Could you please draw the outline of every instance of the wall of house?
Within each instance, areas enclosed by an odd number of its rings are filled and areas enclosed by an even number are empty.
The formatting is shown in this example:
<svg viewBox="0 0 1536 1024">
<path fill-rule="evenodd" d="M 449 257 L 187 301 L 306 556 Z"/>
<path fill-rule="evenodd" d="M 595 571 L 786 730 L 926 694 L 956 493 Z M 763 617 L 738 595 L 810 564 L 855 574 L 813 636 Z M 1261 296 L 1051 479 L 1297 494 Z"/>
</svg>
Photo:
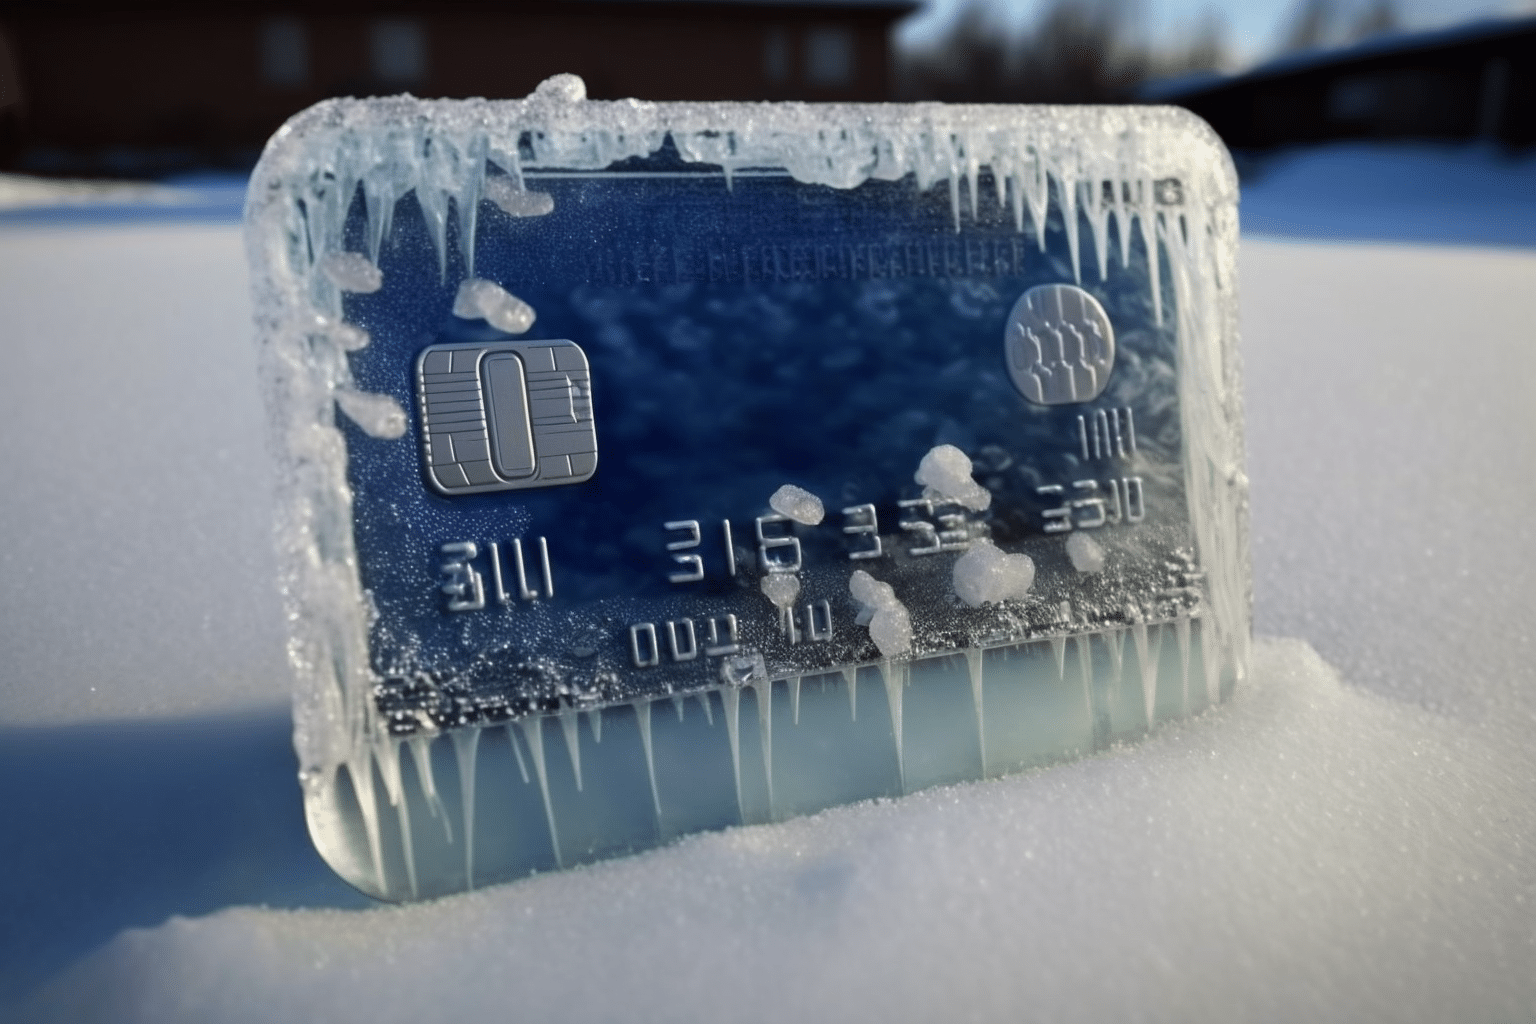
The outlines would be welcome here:
<svg viewBox="0 0 1536 1024">
<path fill-rule="evenodd" d="M 0 24 L 22 101 L 10 105 L 11 140 L 0 159 L 36 171 L 146 173 L 183 164 L 249 163 L 267 137 L 292 113 L 327 96 L 411 93 L 424 96 L 522 97 L 547 76 L 566 71 L 583 75 L 593 98 L 883 100 L 891 95 L 890 29 L 911 7 L 895 4 L 816 4 L 569 2 L 522 7 L 446 1 L 433 3 L 188 4 L 93 4 L 41 5 L 0 2 Z M 5 50 L 0 49 L 0 84 L 6 80 Z"/>
</svg>

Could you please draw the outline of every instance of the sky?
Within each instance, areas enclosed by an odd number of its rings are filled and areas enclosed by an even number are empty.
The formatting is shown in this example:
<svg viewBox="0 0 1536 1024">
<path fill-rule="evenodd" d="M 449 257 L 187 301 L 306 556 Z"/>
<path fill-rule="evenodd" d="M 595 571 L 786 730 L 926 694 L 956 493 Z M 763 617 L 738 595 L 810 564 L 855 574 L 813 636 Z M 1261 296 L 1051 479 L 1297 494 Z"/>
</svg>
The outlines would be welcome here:
<svg viewBox="0 0 1536 1024">
<path fill-rule="evenodd" d="M 1140 10 L 1154 39 L 1164 43 L 1192 31 L 1213 12 L 1222 20 L 1232 55 L 1234 71 L 1260 61 L 1274 52 L 1295 15 L 1299 0 L 1247 0 L 1223 5 L 1208 0 L 1130 0 Z M 1395 5 L 1405 29 L 1430 29 L 1479 19 L 1536 14 L 1536 0 L 1397 0 Z M 905 46 L 919 45 L 940 35 L 969 0 L 929 0 L 924 9 L 905 21 L 898 30 L 898 39 Z M 1004 23 L 1014 26 L 1027 26 L 1047 0 L 982 0 Z M 1366 5 L 1359 0 L 1341 0 L 1341 7 L 1350 12 Z"/>
</svg>

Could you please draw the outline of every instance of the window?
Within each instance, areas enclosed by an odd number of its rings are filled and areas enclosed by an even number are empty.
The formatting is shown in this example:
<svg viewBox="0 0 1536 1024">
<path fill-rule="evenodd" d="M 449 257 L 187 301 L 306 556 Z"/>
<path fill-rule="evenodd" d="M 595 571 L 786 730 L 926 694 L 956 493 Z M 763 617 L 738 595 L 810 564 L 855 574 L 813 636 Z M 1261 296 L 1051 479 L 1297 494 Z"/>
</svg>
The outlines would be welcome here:
<svg viewBox="0 0 1536 1024">
<path fill-rule="evenodd" d="M 425 79 L 427 72 L 427 52 L 425 32 L 419 22 L 407 19 L 387 19 L 374 22 L 371 28 L 370 50 L 373 75 L 380 82 L 396 85 L 418 84 Z"/>
<path fill-rule="evenodd" d="M 818 86 L 843 86 L 851 83 L 854 76 L 854 42 L 852 32 L 844 27 L 820 27 L 809 30 L 806 39 L 805 53 L 806 59 L 806 76 L 809 83 Z"/>
<path fill-rule="evenodd" d="M 267 84 L 280 87 L 301 87 L 307 83 L 309 76 L 309 61 L 307 33 L 304 25 L 298 18 L 279 17 L 267 20 L 262 26 L 260 40 L 260 58 L 262 78 Z"/>
</svg>

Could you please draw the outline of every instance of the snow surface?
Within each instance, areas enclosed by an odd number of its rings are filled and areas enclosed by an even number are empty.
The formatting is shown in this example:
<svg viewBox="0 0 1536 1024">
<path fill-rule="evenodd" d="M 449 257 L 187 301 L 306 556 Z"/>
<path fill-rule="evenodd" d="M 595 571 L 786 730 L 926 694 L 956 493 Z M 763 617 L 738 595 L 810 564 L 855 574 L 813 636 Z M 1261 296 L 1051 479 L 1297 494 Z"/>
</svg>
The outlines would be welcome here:
<svg viewBox="0 0 1536 1024">
<path fill-rule="evenodd" d="M 1406 244 L 1387 202 L 1374 207 L 1391 245 L 1245 241 L 1241 266 L 1257 631 L 1300 638 L 1256 645 L 1253 677 L 1229 704 L 1123 750 L 1046 770 L 692 839 L 640 856 L 408 908 L 371 907 L 336 880 L 307 846 L 284 705 L 287 682 L 269 536 L 270 507 L 238 228 L 196 223 L 0 224 L 0 300 L 10 365 L 0 377 L 0 523 L 6 532 L 0 588 L 0 778 L 9 814 L 0 835 L 0 1015 L 27 1020 L 425 1020 L 478 1015 L 544 1019 L 1524 1020 L 1536 1016 L 1536 723 L 1529 567 L 1536 563 L 1536 418 L 1529 304 L 1536 254 L 1508 249 L 1497 198 L 1466 206 L 1451 248 Z M 1279 209 L 1275 174 L 1251 190 L 1253 207 Z"/>
</svg>

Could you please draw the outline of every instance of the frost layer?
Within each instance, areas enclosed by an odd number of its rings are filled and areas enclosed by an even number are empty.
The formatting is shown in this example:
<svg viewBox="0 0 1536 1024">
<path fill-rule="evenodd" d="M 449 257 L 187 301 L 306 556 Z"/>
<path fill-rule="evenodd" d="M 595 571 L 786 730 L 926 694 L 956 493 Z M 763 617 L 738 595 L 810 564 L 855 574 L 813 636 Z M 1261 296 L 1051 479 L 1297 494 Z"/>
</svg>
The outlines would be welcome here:
<svg viewBox="0 0 1536 1024">
<path fill-rule="evenodd" d="M 357 574 L 345 440 L 333 421 L 336 402 L 363 411 L 345 353 L 361 339 L 341 329 L 341 288 L 322 268 L 328 256 L 345 252 L 341 230 L 359 191 L 367 210 L 366 254 L 375 261 L 399 201 L 418 203 L 446 273 L 448 220 L 452 218 L 472 282 L 478 206 L 495 179 L 493 199 L 524 190 L 526 169 L 597 170 L 660 150 L 669 139 L 683 160 L 720 166 L 728 176 L 745 168 L 783 168 L 797 181 L 840 188 L 912 177 L 919 188 L 946 186 L 957 227 L 976 203 L 984 169 L 1022 232 L 1028 220 L 1043 245 L 1047 217 L 1056 212 L 1067 232 L 1073 274 L 1106 273 L 1112 221 L 1125 253 L 1135 232 L 1147 252 L 1152 304 L 1159 319 L 1165 274 L 1177 299 L 1178 381 L 1193 546 L 1206 572 L 1212 654 L 1239 677 L 1246 675 L 1249 644 L 1249 594 L 1238 365 L 1229 348 L 1235 336 L 1235 175 L 1221 145 L 1203 122 L 1175 108 L 1038 108 L 928 105 L 666 104 L 585 101 L 580 79 L 561 75 L 522 101 L 426 101 L 407 98 L 326 101 L 295 117 L 273 138 L 253 176 L 247 208 L 247 239 L 265 386 L 279 460 L 279 537 L 295 674 L 295 740 L 303 778 L 312 792 L 348 762 L 354 777 L 371 778 L 372 744 L 384 737 L 371 700 L 374 683 L 367 647 L 369 605 Z M 532 310 L 501 290 L 472 285 L 456 306 L 514 334 L 532 325 Z M 869 606 L 871 635 L 887 658 L 911 649 L 911 626 L 900 604 Z M 1080 216 L 1094 236 L 1097 268 L 1080 265 Z M 1159 184 L 1175 180 L 1182 199 L 1176 207 L 1158 205 Z"/>
</svg>

